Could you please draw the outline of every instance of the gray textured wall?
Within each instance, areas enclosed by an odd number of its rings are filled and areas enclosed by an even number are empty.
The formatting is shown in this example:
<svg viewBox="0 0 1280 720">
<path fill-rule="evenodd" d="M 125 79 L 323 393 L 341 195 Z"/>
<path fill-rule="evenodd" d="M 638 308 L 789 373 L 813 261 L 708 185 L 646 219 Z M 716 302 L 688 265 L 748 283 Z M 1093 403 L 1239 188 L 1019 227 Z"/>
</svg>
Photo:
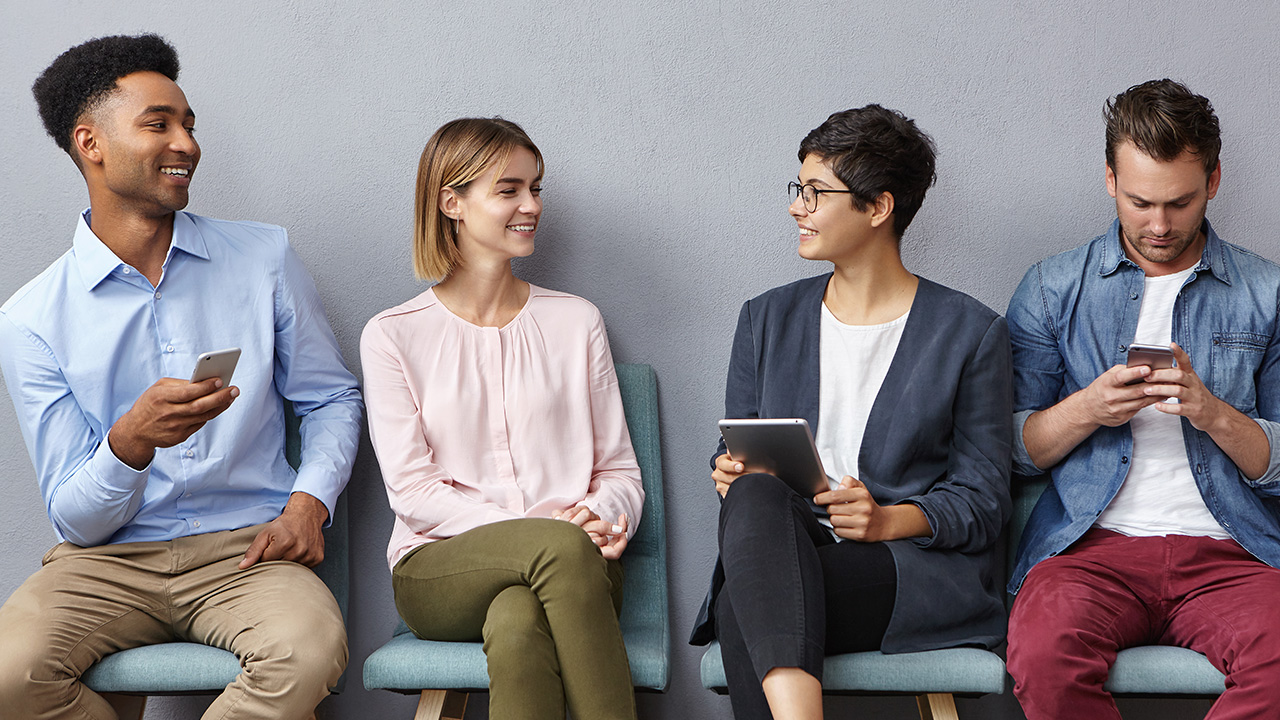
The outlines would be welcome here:
<svg viewBox="0 0 1280 720">
<path fill-rule="evenodd" d="M 825 270 L 798 258 L 783 186 L 797 170 L 795 150 L 802 135 L 835 110 L 876 101 L 903 110 L 933 134 L 941 150 L 940 179 L 904 242 L 908 268 L 969 293 L 1001 311 L 1028 264 L 1100 233 L 1114 214 L 1103 185 L 1101 106 L 1107 96 L 1153 76 L 1180 78 L 1215 101 L 1224 128 L 1223 186 L 1209 213 L 1222 236 L 1280 259 L 1276 203 L 1277 25 L 1280 14 L 1271 3 L 1141 1 L 1122 3 L 932 2 L 657 2 L 635 7 L 578 2 L 390 3 L 379 0 L 187 3 L 5 2 L 0 7 L 0 159 L 0 298 L 8 296 L 65 250 L 86 195 L 76 169 L 42 132 L 28 88 L 40 70 L 65 48 L 97 35 L 148 30 L 166 35 L 182 53 L 182 84 L 197 112 L 204 155 L 189 209 L 202 214 L 283 224 L 317 281 L 345 356 L 359 375 L 358 336 L 366 318 L 421 291 L 408 262 L 416 158 L 432 129 L 456 116 L 500 114 L 523 124 L 547 156 L 546 209 L 537 254 L 518 268 L 532 282 L 584 295 L 602 308 L 618 360 L 655 365 L 660 385 L 666 475 L 674 661 L 669 693 L 641 698 L 642 715 L 652 718 L 729 717 L 728 702 L 699 688 L 698 651 L 683 644 L 713 559 L 716 503 L 707 474 L 734 319 L 740 302 L 766 288 Z M 360 664 L 396 624 L 383 552 L 392 520 L 371 450 L 365 443 L 349 490 L 353 541 L 350 691 L 325 703 L 321 718 L 408 717 L 412 700 L 360 689 Z M 0 404 L 0 469 L 6 496 L 0 507 L 0 599 L 9 596 L 54 541 L 9 402 Z M 1122 707 L 1130 717 L 1192 718 L 1204 714 L 1207 702 L 1128 701 Z M 830 707 L 889 719 L 913 716 L 908 699 L 833 700 Z M 1015 703 L 1008 696 L 960 702 L 966 717 L 1021 718 Z M 149 719 L 197 717 L 205 700 L 154 701 Z"/>
</svg>

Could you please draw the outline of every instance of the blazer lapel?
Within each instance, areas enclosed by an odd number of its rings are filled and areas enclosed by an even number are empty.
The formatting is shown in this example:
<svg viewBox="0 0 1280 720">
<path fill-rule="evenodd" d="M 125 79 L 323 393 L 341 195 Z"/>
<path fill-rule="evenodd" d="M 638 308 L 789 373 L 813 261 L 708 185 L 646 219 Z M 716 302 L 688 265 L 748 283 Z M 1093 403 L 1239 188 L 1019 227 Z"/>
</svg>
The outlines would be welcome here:
<svg viewBox="0 0 1280 720">
<path fill-rule="evenodd" d="M 940 320 L 936 286 L 929 280 L 919 278 L 917 291 L 911 307 L 909 316 L 888 371 L 873 403 L 864 432 L 859 454 L 859 467 L 864 481 L 877 482 L 876 471 L 880 467 L 879 458 L 884 448 L 893 444 L 891 436 L 894 414 L 904 406 L 904 396 L 913 382 L 927 381 L 928 373 L 921 374 L 917 369 L 921 362 L 934 362 L 934 358 L 925 358 L 921 352 L 936 333 L 936 325 Z"/>
</svg>

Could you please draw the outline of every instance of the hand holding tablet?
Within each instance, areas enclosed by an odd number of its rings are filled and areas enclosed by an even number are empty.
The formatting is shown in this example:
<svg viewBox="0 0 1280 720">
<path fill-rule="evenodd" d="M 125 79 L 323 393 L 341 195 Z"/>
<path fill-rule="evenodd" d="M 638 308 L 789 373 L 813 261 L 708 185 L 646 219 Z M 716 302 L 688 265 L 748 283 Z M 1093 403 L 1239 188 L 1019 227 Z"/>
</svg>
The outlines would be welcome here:
<svg viewBox="0 0 1280 720">
<path fill-rule="evenodd" d="M 744 472 L 762 472 L 774 475 L 788 484 L 798 493 L 807 498 L 829 489 L 828 480 L 820 459 L 807 421 L 799 418 L 769 419 L 725 419 L 720 421 L 719 426 L 730 456 L 744 467 Z"/>
</svg>

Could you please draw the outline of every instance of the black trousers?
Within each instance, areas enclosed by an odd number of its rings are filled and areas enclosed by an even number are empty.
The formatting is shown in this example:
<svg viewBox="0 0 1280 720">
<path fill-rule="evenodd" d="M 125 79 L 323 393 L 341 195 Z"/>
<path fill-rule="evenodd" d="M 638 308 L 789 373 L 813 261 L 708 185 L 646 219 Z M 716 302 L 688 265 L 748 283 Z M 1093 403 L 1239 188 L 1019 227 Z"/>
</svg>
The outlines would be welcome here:
<svg viewBox="0 0 1280 720">
<path fill-rule="evenodd" d="M 892 614 L 896 590 L 896 570 L 892 554 L 883 543 L 836 542 L 827 528 L 819 523 L 808 502 L 771 474 L 750 474 L 734 481 L 721 504 L 718 547 L 726 579 L 714 607 L 716 634 L 720 642 L 734 716 L 740 720 L 772 717 L 760 684 L 766 674 L 775 667 L 799 667 L 821 681 L 824 655 L 878 649 Z"/>
</svg>

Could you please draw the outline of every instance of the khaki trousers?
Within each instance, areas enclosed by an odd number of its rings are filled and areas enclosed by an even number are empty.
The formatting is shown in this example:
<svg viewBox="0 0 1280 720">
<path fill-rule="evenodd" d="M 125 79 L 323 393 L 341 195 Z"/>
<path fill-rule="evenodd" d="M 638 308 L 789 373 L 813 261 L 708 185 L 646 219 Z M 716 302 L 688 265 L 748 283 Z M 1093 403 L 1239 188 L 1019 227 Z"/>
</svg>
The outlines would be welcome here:
<svg viewBox="0 0 1280 720">
<path fill-rule="evenodd" d="M 584 531 L 569 522 L 546 519 L 518 519 L 489 524 L 415 549 L 395 566 L 392 578 L 397 608 L 410 629 L 420 638 L 448 641 L 483 641 L 490 679 L 489 715 L 492 720 L 564 720 L 566 704 L 574 720 L 634 720 L 636 714 L 629 666 L 618 622 L 623 576 L 619 561 L 606 561 Z"/>
<path fill-rule="evenodd" d="M 243 671 L 208 708 L 203 720 L 286 720 L 307 718 L 339 677 L 347 662 L 346 636 L 339 608 L 326 586 L 306 567 L 286 561 L 262 562 L 244 571 L 236 567 L 262 525 L 238 530 L 186 537 L 164 542 L 139 542 L 83 548 L 64 542 L 46 553 L 42 568 L 25 581 L 0 609 L 0 705 L 4 717 L 25 720 L 114 720 L 117 716 L 104 699 L 79 682 L 80 675 L 107 654 L 139 646 L 178 640 L 198 642 L 232 651 L 240 660 Z"/>
</svg>

